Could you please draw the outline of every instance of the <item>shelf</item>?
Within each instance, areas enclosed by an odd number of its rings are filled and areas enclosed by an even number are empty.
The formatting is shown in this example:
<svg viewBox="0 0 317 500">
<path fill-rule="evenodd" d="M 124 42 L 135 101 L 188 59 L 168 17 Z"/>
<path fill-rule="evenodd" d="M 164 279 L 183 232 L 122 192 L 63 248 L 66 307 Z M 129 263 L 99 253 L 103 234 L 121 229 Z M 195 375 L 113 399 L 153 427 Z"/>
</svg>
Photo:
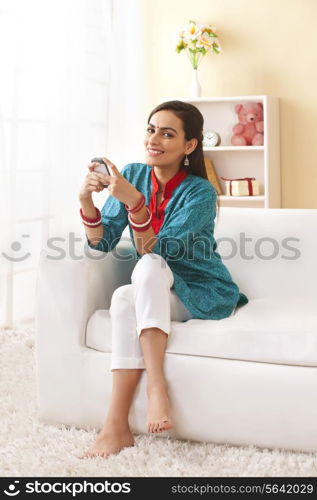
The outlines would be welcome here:
<svg viewBox="0 0 317 500">
<path fill-rule="evenodd" d="M 217 196 L 221 206 L 231 206 L 239 209 L 243 207 L 253 208 L 276 208 L 281 206 L 280 179 L 279 123 L 279 99 L 273 96 L 264 95 L 243 96 L 230 96 L 187 98 L 183 100 L 197 107 L 203 116 L 203 132 L 210 131 L 216 131 L 222 140 L 218 146 L 211 147 L 203 146 L 203 156 L 211 161 L 212 166 L 207 164 L 207 175 L 210 181 L 216 184 L 214 176 L 217 178 L 223 194 Z M 263 104 L 264 144 L 257 146 L 248 145 L 242 146 L 236 146 L 231 143 L 234 127 L 238 121 L 236 110 L 236 103 L 258 102 Z M 226 196 L 226 184 L 224 179 L 243 179 L 247 177 L 254 177 L 258 182 L 260 196 Z"/>
<path fill-rule="evenodd" d="M 265 199 L 264 195 L 254 196 L 234 196 L 218 195 L 219 200 L 225 201 L 242 202 L 262 201 L 266 200 Z"/>
<path fill-rule="evenodd" d="M 212 151 L 218 152 L 225 151 L 264 151 L 264 146 L 219 146 L 215 147 L 203 147 L 203 151 L 207 151 L 205 152 Z"/>
</svg>

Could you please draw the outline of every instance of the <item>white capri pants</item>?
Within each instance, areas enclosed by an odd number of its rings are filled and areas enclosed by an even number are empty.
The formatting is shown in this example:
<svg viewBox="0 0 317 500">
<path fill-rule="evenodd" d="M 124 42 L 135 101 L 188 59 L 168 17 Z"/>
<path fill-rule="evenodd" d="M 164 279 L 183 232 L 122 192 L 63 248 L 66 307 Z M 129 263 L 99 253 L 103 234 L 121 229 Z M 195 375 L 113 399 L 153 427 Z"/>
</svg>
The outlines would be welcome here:
<svg viewBox="0 0 317 500">
<path fill-rule="evenodd" d="M 166 260 L 158 254 L 149 253 L 143 255 L 135 266 L 131 276 L 131 284 L 121 286 L 114 291 L 111 301 L 110 312 L 112 331 L 112 352 L 110 369 L 144 369 L 145 365 L 139 337 L 143 329 L 157 327 L 169 335 L 171 328 L 171 321 L 185 321 L 194 318 L 171 288 L 174 282 L 173 274 Z"/>
</svg>

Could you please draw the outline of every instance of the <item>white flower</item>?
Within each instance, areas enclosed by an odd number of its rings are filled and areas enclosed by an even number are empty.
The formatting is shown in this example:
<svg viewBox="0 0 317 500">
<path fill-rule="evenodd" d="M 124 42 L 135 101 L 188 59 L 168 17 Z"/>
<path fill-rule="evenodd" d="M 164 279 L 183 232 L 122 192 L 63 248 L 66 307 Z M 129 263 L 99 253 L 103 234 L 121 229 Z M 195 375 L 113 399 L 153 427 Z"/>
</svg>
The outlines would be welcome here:
<svg viewBox="0 0 317 500">
<path fill-rule="evenodd" d="M 190 40 L 195 41 L 201 35 L 201 31 L 197 26 L 195 23 L 191 22 L 184 27 L 183 37 L 188 41 Z"/>
</svg>

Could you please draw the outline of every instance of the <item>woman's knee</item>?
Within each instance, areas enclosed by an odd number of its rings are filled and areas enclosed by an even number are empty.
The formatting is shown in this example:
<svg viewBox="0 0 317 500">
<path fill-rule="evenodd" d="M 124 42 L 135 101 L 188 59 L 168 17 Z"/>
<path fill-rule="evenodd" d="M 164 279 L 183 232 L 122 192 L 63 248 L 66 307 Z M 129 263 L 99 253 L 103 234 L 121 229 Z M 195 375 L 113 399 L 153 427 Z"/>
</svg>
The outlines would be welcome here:
<svg viewBox="0 0 317 500">
<path fill-rule="evenodd" d="M 171 287 L 173 283 L 173 275 L 165 259 L 161 256 L 157 254 L 153 253 L 147 253 L 142 256 L 140 260 L 136 264 L 132 273 L 131 279 L 132 283 L 138 282 L 142 281 L 142 283 L 147 282 L 152 283 L 154 277 L 157 283 L 158 276 L 163 276 L 165 280 L 167 276 Z"/>
<path fill-rule="evenodd" d="M 111 300 L 110 309 L 113 312 L 117 311 L 122 312 L 126 308 L 134 307 L 133 289 L 133 285 L 129 284 L 125 285 L 119 287 L 113 292 Z"/>
</svg>

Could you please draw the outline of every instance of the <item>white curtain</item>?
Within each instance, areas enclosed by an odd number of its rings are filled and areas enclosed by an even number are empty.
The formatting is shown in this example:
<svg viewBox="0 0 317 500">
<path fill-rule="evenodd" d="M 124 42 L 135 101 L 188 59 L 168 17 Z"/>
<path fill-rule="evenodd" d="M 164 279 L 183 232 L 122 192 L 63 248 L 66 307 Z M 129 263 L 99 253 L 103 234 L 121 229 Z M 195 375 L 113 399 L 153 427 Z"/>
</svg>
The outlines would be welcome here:
<svg viewBox="0 0 317 500">
<path fill-rule="evenodd" d="M 87 165 L 92 157 L 108 155 L 121 168 L 123 163 L 137 160 L 140 151 L 131 120 L 141 115 L 137 104 L 142 95 L 137 76 L 142 64 L 135 59 L 131 75 L 131 52 L 139 52 L 142 37 L 140 0 L 0 0 L 0 174 L 1 239 L 0 258 L 1 267 L 0 300 L 0 326 L 11 327 L 34 317 L 36 276 L 40 250 L 50 245 L 56 248 L 55 254 L 61 256 L 69 251 L 70 245 L 75 258 L 83 254 L 83 246 L 86 240 L 79 214 L 78 192 L 87 172 Z M 100 209 L 107 195 L 104 191 L 101 197 L 93 199 Z M 131 133 L 124 147 L 117 139 L 127 132 Z M 134 21 L 137 37 L 121 28 L 129 28 Z M 124 127 L 120 120 L 125 117 Z"/>
</svg>

